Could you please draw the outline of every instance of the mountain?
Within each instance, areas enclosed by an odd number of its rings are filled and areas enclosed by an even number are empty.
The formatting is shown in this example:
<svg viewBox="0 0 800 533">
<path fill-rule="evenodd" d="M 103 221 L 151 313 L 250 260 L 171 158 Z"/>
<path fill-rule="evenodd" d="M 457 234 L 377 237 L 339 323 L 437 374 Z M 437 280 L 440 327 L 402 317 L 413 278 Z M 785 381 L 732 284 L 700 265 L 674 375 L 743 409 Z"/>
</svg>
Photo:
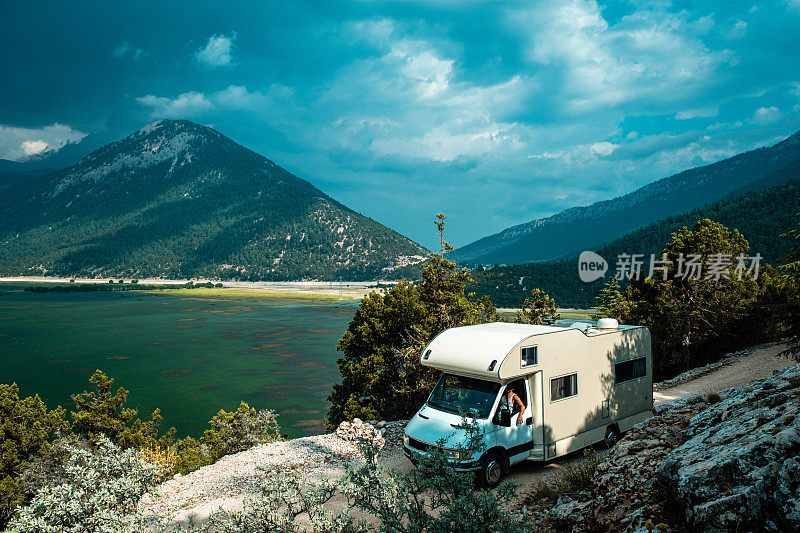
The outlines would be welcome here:
<svg viewBox="0 0 800 533">
<path fill-rule="evenodd" d="M 34 168 L 27 165 L 3 159 L 0 159 L 0 192 L 4 187 L 25 181 L 36 176 L 47 174 L 53 172 L 53 168 Z"/>
<path fill-rule="evenodd" d="M 623 196 L 585 206 L 571 208 L 552 216 L 512 227 L 469 244 L 454 251 L 451 258 L 457 261 L 475 264 L 510 264 L 552 260 L 577 252 L 596 248 L 649 223 L 671 215 L 676 215 L 735 194 L 777 184 L 773 182 L 762 183 L 760 180 L 800 159 L 800 131 L 776 145 L 751 151 L 708 165 L 691 169 L 657 181 Z"/>
<path fill-rule="evenodd" d="M 186 121 L 159 120 L 124 139 L 96 150 L 71 167 L 44 175 L 35 175 L 0 187 L 0 274 L 117 277 L 213 278 L 263 280 L 329 279 L 340 276 L 350 279 L 370 279 L 393 276 L 397 270 L 424 259 L 429 253 L 416 243 L 337 202 L 310 184 L 212 129 Z"/>
<path fill-rule="evenodd" d="M 761 254 L 764 262 L 780 266 L 796 242 L 780 236 L 796 226 L 800 209 L 800 161 L 765 178 L 765 182 L 782 179 L 787 182 L 764 190 L 746 192 L 680 215 L 670 217 L 651 223 L 605 245 L 595 251 L 610 264 L 606 277 L 592 283 L 584 283 L 579 279 L 577 270 L 578 254 L 562 260 L 494 267 L 487 269 L 479 268 L 471 274 L 476 283 L 468 289 L 479 295 L 487 295 L 500 307 L 519 307 L 532 288 L 540 288 L 553 297 L 559 306 L 584 308 L 594 306 L 597 293 L 609 275 L 614 275 L 617 255 L 639 253 L 645 255 L 645 269 L 649 263 L 650 254 L 659 255 L 672 233 L 684 226 L 691 228 L 699 219 L 708 218 L 732 229 L 738 229 L 750 243 L 750 255 Z"/>
</svg>

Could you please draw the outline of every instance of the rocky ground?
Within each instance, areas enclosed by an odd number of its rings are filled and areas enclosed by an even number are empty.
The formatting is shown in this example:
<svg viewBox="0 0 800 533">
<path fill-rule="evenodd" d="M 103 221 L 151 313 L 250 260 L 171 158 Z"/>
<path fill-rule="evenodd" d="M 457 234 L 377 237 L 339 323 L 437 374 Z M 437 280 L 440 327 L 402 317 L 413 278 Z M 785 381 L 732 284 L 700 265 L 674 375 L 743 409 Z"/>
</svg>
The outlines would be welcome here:
<svg viewBox="0 0 800 533">
<path fill-rule="evenodd" d="M 184 476 L 178 475 L 158 486 L 155 493 L 145 496 L 140 503 L 140 509 L 167 522 L 187 524 L 191 518 L 201 521 L 221 507 L 230 510 L 240 510 L 246 497 L 257 495 L 266 471 L 271 469 L 298 470 L 309 483 L 335 481 L 344 475 L 348 467 L 363 464 L 363 459 L 355 443 L 360 438 L 372 439 L 376 447 L 381 449 L 380 460 L 400 448 L 406 421 L 365 423 L 356 419 L 353 424 L 345 423 L 334 433 L 301 438 L 256 446 L 248 450 L 224 457 L 217 462 Z"/>
<path fill-rule="evenodd" d="M 655 405 L 653 418 L 634 427 L 611 451 L 597 469 L 591 493 L 587 492 L 575 498 L 563 498 L 547 513 L 558 531 L 645 531 L 660 524 L 662 529 L 681 531 L 800 531 L 800 366 L 791 366 L 768 378 L 764 378 L 742 387 L 733 387 L 717 394 L 695 395 Z"/>
</svg>

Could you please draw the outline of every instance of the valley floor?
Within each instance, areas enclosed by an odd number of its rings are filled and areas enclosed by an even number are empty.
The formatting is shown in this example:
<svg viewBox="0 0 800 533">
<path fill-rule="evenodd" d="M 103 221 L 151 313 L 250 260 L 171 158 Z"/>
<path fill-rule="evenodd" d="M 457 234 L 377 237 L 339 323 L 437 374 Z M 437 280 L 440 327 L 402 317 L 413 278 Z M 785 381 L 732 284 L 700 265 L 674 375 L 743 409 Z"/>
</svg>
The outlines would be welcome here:
<svg viewBox="0 0 800 533">
<path fill-rule="evenodd" d="M 310 482 L 334 482 L 345 473 L 347 467 L 359 464 L 362 460 L 354 444 L 333 433 L 258 446 L 246 451 L 223 458 L 217 463 L 168 481 L 158 487 L 155 496 L 146 496 L 140 506 L 162 518 L 185 523 L 193 516 L 201 521 L 218 508 L 240 509 L 244 500 L 257 492 L 260 482 L 270 470 L 278 469 L 282 472 L 297 472 Z M 654 387 L 655 402 L 658 403 L 694 394 L 706 394 L 734 386 L 744 385 L 756 379 L 772 376 L 773 372 L 794 364 L 789 358 L 775 356 L 785 347 L 779 343 L 755 347 L 729 355 L 721 361 L 703 369 L 698 369 Z M 524 502 L 541 482 L 548 483 L 557 479 L 564 468 L 584 460 L 582 453 L 575 453 L 544 465 L 525 461 L 513 468 L 509 478 L 518 485 L 519 502 Z M 414 468 L 403 455 L 401 441 L 404 422 L 390 422 L 385 427 L 386 445 L 379 455 L 379 462 L 385 467 L 402 471 Z M 337 497 L 331 502 L 330 510 L 336 513 L 346 503 L 343 498 Z"/>
</svg>

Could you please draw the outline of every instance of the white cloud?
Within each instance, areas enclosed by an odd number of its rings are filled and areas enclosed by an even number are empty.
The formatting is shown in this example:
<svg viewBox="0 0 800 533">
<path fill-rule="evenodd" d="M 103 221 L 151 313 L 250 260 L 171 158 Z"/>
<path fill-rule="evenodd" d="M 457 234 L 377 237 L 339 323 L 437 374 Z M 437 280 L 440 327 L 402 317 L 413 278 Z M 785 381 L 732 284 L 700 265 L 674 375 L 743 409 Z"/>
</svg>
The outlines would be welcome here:
<svg viewBox="0 0 800 533">
<path fill-rule="evenodd" d="M 42 140 L 29 140 L 22 143 L 23 152 L 27 155 L 35 155 L 39 154 L 43 152 L 48 148 L 48 144 Z"/>
<path fill-rule="evenodd" d="M 0 158 L 14 160 L 20 160 L 48 152 L 56 152 L 69 143 L 76 143 L 83 139 L 87 134 L 63 124 L 56 123 L 40 128 L 21 128 L 10 126 L 0 125 Z"/>
<path fill-rule="evenodd" d="M 727 37 L 733 39 L 739 39 L 743 37 L 747 32 L 748 23 L 742 20 L 737 20 L 733 27 L 728 31 Z"/>
<path fill-rule="evenodd" d="M 760 125 L 766 125 L 775 122 L 781 118 L 784 114 L 775 106 L 768 107 L 762 107 L 756 110 L 753 117 L 749 122 Z"/>
<path fill-rule="evenodd" d="M 123 59 L 129 56 L 132 60 L 137 61 L 141 58 L 144 52 L 141 48 L 135 47 L 127 40 L 120 45 L 112 51 L 111 57 L 115 59 Z"/>
<path fill-rule="evenodd" d="M 423 42 L 402 41 L 392 46 L 390 53 L 385 58 L 386 62 L 397 66 L 404 77 L 414 83 L 420 96 L 424 98 L 430 98 L 441 94 L 449 85 L 449 77 L 453 69 L 453 60 L 440 58 L 436 52 Z"/>
<path fill-rule="evenodd" d="M 183 118 L 195 116 L 213 108 L 213 104 L 200 92 L 191 91 L 181 94 L 173 99 L 165 97 L 159 97 L 149 94 L 145 96 L 136 98 L 137 102 L 148 107 L 152 108 L 151 116 L 162 118 Z"/>
<path fill-rule="evenodd" d="M 536 8 L 512 14 L 510 25 L 517 28 L 527 42 L 527 56 L 533 67 L 540 69 L 556 85 L 552 92 L 564 95 L 564 108 L 575 112 L 582 112 L 634 101 L 658 100 L 668 102 L 684 96 L 688 92 L 702 90 L 704 83 L 719 66 L 727 64 L 733 59 L 728 51 L 710 51 L 698 37 L 713 27 L 713 20 L 707 16 L 691 21 L 685 11 L 673 13 L 659 7 L 639 10 L 611 25 L 603 18 L 601 9 L 594 0 L 569 0 L 542 3 Z"/>
<path fill-rule="evenodd" d="M 386 45 L 389 41 L 396 28 L 396 24 L 394 20 L 390 18 L 379 18 L 368 20 L 362 20 L 346 23 L 343 32 L 346 39 L 350 42 L 360 40 L 378 46 Z"/>
<path fill-rule="evenodd" d="M 232 60 L 233 43 L 238 35 L 234 32 L 230 35 L 218 34 L 210 36 L 206 45 L 195 51 L 195 59 L 201 64 L 209 68 L 213 68 L 231 65 Z"/>
<path fill-rule="evenodd" d="M 601 142 L 595 143 L 588 147 L 593 154 L 603 156 L 607 156 L 611 154 L 618 148 L 617 144 L 605 141 Z"/>
<path fill-rule="evenodd" d="M 291 88 L 278 84 L 272 84 L 266 92 L 256 91 L 250 91 L 244 86 L 231 85 L 224 89 L 207 95 L 202 92 L 190 91 L 171 98 L 149 94 L 141 97 L 137 97 L 136 101 L 145 106 L 151 108 L 150 116 L 154 118 L 196 118 L 217 110 L 276 111 L 285 106 L 294 96 L 294 92 Z"/>
<path fill-rule="evenodd" d="M 689 109 L 679 112 L 675 114 L 675 118 L 679 120 L 686 120 L 694 118 L 707 118 L 714 117 L 718 115 L 718 109 L 714 107 L 709 107 L 707 108 Z"/>
</svg>

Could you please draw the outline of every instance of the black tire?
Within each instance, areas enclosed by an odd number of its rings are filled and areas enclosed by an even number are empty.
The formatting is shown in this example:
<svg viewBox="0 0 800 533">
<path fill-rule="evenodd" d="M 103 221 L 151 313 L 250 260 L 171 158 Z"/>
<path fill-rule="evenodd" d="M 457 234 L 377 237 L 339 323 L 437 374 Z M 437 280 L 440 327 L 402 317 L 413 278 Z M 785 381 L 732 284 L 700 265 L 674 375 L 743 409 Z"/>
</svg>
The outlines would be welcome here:
<svg viewBox="0 0 800 533">
<path fill-rule="evenodd" d="M 504 463 L 503 457 L 498 453 L 493 452 L 486 455 L 481 459 L 480 468 L 477 472 L 477 481 L 479 486 L 483 488 L 494 488 L 499 484 L 503 477 Z"/>
<path fill-rule="evenodd" d="M 606 428 L 605 437 L 602 442 L 604 449 L 609 449 L 613 447 L 619 440 L 621 436 L 618 428 L 616 424 L 612 424 Z"/>
</svg>

